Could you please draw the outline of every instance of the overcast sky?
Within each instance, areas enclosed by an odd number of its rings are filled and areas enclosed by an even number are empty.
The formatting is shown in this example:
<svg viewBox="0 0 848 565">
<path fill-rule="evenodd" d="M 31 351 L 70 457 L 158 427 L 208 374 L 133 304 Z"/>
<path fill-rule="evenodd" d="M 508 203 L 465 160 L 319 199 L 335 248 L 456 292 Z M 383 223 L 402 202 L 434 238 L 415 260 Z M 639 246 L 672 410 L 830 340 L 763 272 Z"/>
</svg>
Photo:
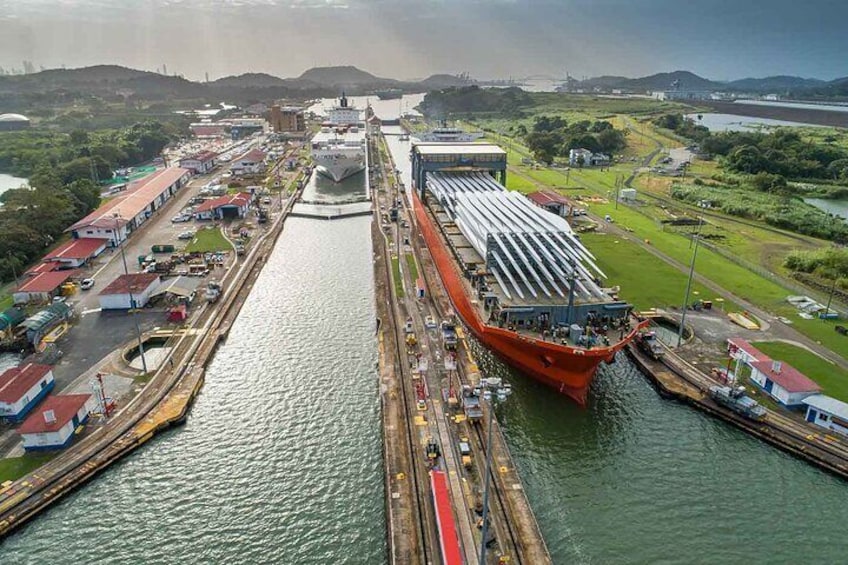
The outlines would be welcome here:
<svg viewBox="0 0 848 565">
<path fill-rule="evenodd" d="M 0 0 L 0 66 L 21 68 L 24 58 L 46 68 L 114 63 L 150 71 L 167 64 L 167 70 L 196 80 L 246 72 L 266 72 L 280 76 L 297 76 L 309 67 L 350 64 L 381 76 L 396 78 L 422 78 L 432 73 L 469 71 L 474 78 L 522 77 L 540 74 L 561 77 L 567 72 L 576 77 L 610 74 L 638 76 L 683 68 L 716 80 L 784 74 L 830 79 L 848 75 L 848 2 L 841 0 L 453 0 Z"/>
</svg>

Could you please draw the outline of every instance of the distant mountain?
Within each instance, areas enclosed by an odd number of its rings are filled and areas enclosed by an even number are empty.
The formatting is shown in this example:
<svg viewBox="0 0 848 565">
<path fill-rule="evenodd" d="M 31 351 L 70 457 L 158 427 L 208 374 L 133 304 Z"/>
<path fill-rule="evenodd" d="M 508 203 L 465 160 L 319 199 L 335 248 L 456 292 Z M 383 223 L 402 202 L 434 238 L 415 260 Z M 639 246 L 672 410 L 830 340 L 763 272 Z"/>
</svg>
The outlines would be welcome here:
<svg viewBox="0 0 848 565">
<path fill-rule="evenodd" d="M 810 88 L 821 86 L 827 84 L 823 80 L 782 75 L 760 78 L 747 78 L 733 81 L 726 83 L 726 87 L 731 90 L 753 92 L 771 92 L 778 93 L 782 91 Z"/>
<path fill-rule="evenodd" d="M 331 67 L 320 67 L 307 70 L 298 77 L 297 81 L 324 86 L 353 85 L 373 85 L 379 83 L 398 83 L 394 80 L 379 78 L 372 74 L 352 66 L 335 66 Z"/>
<path fill-rule="evenodd" d="M 468 80 L 464 78 L 448 74 L 434 74 L 416 84 L 427 89 L 440 89 L 453 87 L 468 86 Z"/>
<path fill-rule="evenodd" d="M 595 77 L 582 81 L 573 81 L 577 85 L 583 88 L 596 88 L 606 89 L 621 88 L 622 84 L 632 79 L 621 76 L 616 76 L 604 75 L 599 77 Z"/>
<path fill-rule="evenodd" d="M 213 87 L 259 88 L 276 87 L 281 87 L 286 86 L 287 81 L 281 78 L 265 73 L 247 73 L 239 75 L 223 77 L 209 83 L 208 84 Z"/>
<path fill-rule="evenodd" d="M 793 96 L 798 97 L 805 97 L 821 99 L 836 99 L 841 101 L 848 100 L 848 77 L 842 77 L 818 86 L 801 90 L 793 91 Z"/>
</svg>

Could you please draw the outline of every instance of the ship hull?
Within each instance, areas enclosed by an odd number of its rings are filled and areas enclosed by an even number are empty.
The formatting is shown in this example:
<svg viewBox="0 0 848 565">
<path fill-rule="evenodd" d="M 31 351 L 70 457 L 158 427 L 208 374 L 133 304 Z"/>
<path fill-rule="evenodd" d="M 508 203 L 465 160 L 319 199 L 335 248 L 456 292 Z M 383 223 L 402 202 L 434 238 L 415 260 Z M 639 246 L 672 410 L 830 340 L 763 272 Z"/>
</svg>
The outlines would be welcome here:
<svg viewBox="0 0 848 565">
<path fill-rule="evenodd" d="M 317 171 L 324 176 L 331 179 L 335 182 L 339 182 L 365 169 L 364 152 L 363 154 L 352 156 L 346 156 L 334 154 L 326 156 L 313 154 L 313 158 L 315 162 Z"/>
<path fill-rule="evenodd" d="M 522 335 L 513 331 L 484 323 L 479 316 L 478 311 L 466 292 L 462 277 L 434 222 L 427 213 L 417 193 L 413 191 L 413 205 L 417 226 L 425 242 L 455 311 L 475 337 L 505 362 L 521 372 L 552 387 L 581 405 L 585 405 L 589 389 L 598 367 L 603 362 L 612 362 L 616 353 L 635 337 L 639 327 L 638 323 L 622 340 L 611 346 L 588 349 L 573 347 Z"/>
</svg>

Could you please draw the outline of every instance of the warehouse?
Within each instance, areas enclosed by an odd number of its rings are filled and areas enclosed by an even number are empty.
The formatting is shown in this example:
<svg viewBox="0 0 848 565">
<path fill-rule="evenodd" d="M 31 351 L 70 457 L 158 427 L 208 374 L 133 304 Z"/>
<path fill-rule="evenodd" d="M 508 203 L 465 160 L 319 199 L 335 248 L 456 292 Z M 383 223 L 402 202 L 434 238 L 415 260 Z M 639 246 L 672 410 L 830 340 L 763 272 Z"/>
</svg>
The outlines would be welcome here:
<svg viewBox="0 0 848 565">
<path fill-rule="evenodd" d="M 137 273 L 121 275 L 104 288 L 99 295 L 99 302 L 102 310 L 141 308 L 145 306 L 149 300 L 151 295 L 160 283 L 160 276 L 155 273 Z"/>
<path fill-rule="evenodd" d="M 50 366 L 30 363 L 19 367 L 9 368 L 0 375 L 0 417 L 11 423 L 20 422 L 54 387 L 54 377 Z"/>
<path fill-rule="evenodd" d="M 41 406 L 26 418 L 18 430 L 23 442 L 23 447 L 27 452 L 43 450 L 61 449 L 69 445 L 73 440 L 77 428 L 88 420 L 90 414 L 96 407 L 96 399 L 90 394 L 62 395 L 48 396 Z"/>
<path fill-rule="evenodd" d="M 37 274 L 29 278 L 16 289 L 13 294 L 13 299 L 15 304 L 24 304 L 32 302 L 49 302 L 54 296 L 58 296 L 61 292 L 62 285 L 66 284 L 68 280 L 77 275 L 77 270 L 62 270 L 60 271 L 50 271 Z"/>
<path fill-rule="evenodd" d="M 75 238 L 96 238 L 109 240 L 109 244 L 115 246 L 137 229 L 182 187 L 187 183 L 192 171 L 177 166 L 160 170 L 138 181 L 132 183 L 124 193 L 112 199 L 66 230 Z"/>
<path fill-rule="evenodd" d="M 105 250 L 109 242 L 107 239 L 91 238 L 81 238 L 71 240 L 45 255 L 43 260 L 46 262 L 58 263 L 65 267 L 80 267 L 86 264 L 90 260 L 95 258 Z"/>
</svg>

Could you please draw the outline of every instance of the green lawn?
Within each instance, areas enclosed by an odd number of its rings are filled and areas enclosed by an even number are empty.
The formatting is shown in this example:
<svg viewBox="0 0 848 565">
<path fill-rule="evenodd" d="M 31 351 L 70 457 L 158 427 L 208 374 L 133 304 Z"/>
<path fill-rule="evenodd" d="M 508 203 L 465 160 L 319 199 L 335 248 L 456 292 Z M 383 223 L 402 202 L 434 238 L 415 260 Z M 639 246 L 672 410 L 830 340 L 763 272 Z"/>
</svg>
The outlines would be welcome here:
<svg viewBox="0 0 848 565">
<path fill-rule="evenodd" d="M 418 271 L 416 262 L 414 257 L 412 253 L 407 253 L 405 256 L 410 275 L 411 280 L 416 281 L 418 278 Z"/>
<path fill-rule="evenodd" d="M 651 308 L 680 308 L 683 303 L 687 279 L 687 275 L 655 257 L 635 243 L 613 235 L 586 233 L 581 235 L 581 240 L 596 257 L 598 265 L 608 277 L 604 284 L 621 286 L 620 298 L 631 302 L 639 311 Z M 692 303 L 699 299 L 714 300 L 719 297 L 712 291 L 694 281 L 688 303 Z M 737 308 L 731 303 L 725 302 L 725 309 Z M 720 303 L 715 303 L 715 307 L 721 307 Z"/>
<path fill-rule="evenodd" d="M 774 359 L 788 363 L 803 373 L 822 387 L 825 394 L 848 403 L 848 372 L 807 350 L 784 342 L 754 342 L 753 345 Z"/>
<path fill-rule="evenodd" d="M 47 454 L 26 454 L 20 457 L 0 459 L 0 482 L 11 480 L 15 480 L 22 477 L 51 459 L 57 454 L 48 452 Z"/>
<path fill-rule="evenodd" d="M 844 357 L 848 356 L 848 339 L 834 332 L 834 326 L 845 321 L 805 320 L 797 316 L 797 311 L 784 300 L 787 296 L 795 293 L 745 268 L 706 248 L 702 247 L 699 251 L 696 270 L 722 287 L 776 315 L 789 318 L 796 329 Z M 602 217 L 607 214 L 611 215 L 616 223 L 631 230 L 635 238 L 650 241 L 658 250 L 687 265 L 691 259 L 690 240 L 673 231 L 668 231 L 654 219 L 635 209 L 610 202 L 606 204 L 594 203 L 589 206 L 590 211 Z M 582 186 L 600 196 L 606 196 L 614 190 L 615 178 L 626 171 L 627 167 L 614 167 L 608 171 L 593 169 L 571 170 L 569 187 Z M 566 176 L 564 172 L 552 169 L 536 170 L 522 166 L 516 166 L 521 172 L 550 186 L 566 186 Z M 650 256 L 650 271 L 662 262 Z M 667 298 L 664 303 L 678 302 Z M 612 284 L 620 284 L 612 277 Z M 636 301 L 638 297 L 631 298 L 624 295 L 630 300 Z M 519 145 L 513 141 L 514 149 Z"/>
<path fill-rule="evenodd" d="M 400 262 L 398 257 L 393 256 L 391 260 L 392 264 L 392 270 L 393 280 L 395 288 L 396 298 L 403 298 L 405 295 L 403 285 L 402 277 L 400 269 Z"/>
<path fill-rule="evenodd" d="M 232 244 L 226 239 L 218 228 L 204 228 L 197 231 L 194 238 L 186 247 L 186 252 L 211 252 L 232 250 Z"/>
</svg>

